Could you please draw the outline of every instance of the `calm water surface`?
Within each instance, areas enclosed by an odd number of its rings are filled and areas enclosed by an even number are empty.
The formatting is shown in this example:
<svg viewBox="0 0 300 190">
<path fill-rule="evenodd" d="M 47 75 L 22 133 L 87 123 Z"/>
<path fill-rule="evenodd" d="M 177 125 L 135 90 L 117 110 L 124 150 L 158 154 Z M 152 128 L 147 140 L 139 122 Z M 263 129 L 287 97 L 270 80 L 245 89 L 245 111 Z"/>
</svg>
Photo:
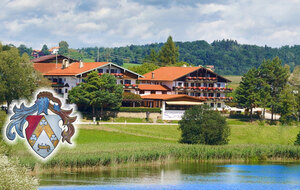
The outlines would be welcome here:
<svg viewBox="0 0 300 190">
<path fill-rule="evenodd" d="M 300 163 L 262 164 L 222 164 L 200 163 L 189 163 L 176 163 L 159 166 L 136 167 L 116 169 L 107 170 L 98 172 L 78 173 L 68 173 L 52 175 L 51 174 L 40 176 L 41 180 L 41 187 L 38 189 L 45 190 L 63 189 L 72 190 L 85 189 L 89 190 L 100 189 L 180 189 L 188 190 L 193 189 L 246 189 L 257 190 L 261 189 L 265 190 L 272 189 L 300 189 Z"/>
</svg>

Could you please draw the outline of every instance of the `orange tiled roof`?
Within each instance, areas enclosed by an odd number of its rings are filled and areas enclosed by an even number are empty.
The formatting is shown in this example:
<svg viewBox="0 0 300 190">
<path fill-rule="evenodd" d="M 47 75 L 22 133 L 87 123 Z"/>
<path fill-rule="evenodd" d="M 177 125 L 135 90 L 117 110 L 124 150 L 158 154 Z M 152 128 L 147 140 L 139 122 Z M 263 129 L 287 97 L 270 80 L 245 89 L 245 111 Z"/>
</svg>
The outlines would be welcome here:
<svg viewBox="0 0 300 190">
<path fill-rule="evenodd" d="M 35 70 L 36 70 L 42 73 L 43 74 L 45 74 L 50 71 L 56 69 L 56 64 L 54 63 L 34 63 L 33 65 Z M 61 64 L 59 62 L 57 65 L 57 68 L 61 68 Z"/>
<path fill-rule="evenodd" d="M 53 47 L 49 49 L 49 51 L 53 51 L 55 49 L 59 49 L 61 47 Z"/>
<path fill-rule="evenodd" d="M 62 69 L 61 67 L 53 70 L 51 70 L 45 74 L 43 74 L 47 76 L 51 75 L 72 76 L 73 76 L 90 71 L 97 68 L 109 63 L 110 62 L 91 62 L 83 63 L 84 66 L 81 68 L 79 67 L 80 63 L 78 62 L 73 62 L 75 63 L 71 63 L 68 68 Z"/>
<path fill-rule="evenodd" d="M 138 80 L 145 80 L 168 81 L 172 81 L 177 79 L 192 72 L 197 70 L 201 68 L 202 67 L 161 67 L 153 71 L 154 73 L 154 77 L 152 80 L 152 72 L 147 73 L 143 76 L 146 78 L 141 78 Z"/>
<path fill-rule="evenodd" d="M 170 91 L 170 89 L 168 87 L 160 85 L 146 84 L 139 84 L 138 86 L 139 90 L 147 90 L 162 91 Z"/>
<path fill-rule="evenodd" d="M 169 100 L 179 98 L 187 98 L 199 101 L 203 100 L 203 99 L 195 97 L 182 94 L 152 94 L 148 95 L 144 95 L 140 97 L 143 99 L 152 99 L 165 100 Z"/>
</svg>

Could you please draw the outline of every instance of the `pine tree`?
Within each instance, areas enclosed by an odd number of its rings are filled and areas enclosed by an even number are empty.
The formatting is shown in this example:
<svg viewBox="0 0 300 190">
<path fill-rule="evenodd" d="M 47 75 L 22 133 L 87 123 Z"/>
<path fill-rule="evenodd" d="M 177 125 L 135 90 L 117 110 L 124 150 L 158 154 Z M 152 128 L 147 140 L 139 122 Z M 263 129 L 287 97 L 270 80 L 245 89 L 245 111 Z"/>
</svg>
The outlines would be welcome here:
<svg viewBox="0 0 300 190">
<path fill-rule="evenodd" d="M 42 50 L 41 50 L 44 55 L 49 55 L 50 53 L 48 48 L 46 44 L 44 44 L 42 48 Z"/>
<path fill-rule="evenodd" d="M 287 68 L 283 67 L 281 64 L 281 60 L 277 57 L 276 57 L 272 60 L 264 60 L 260 67 L 258 69 L 259 74 L 258 77 L 263 79 L 269 86 L 270 88 L 269 103 L 271 107 L 271 111 L 272 115 L 271 117 L 271 121 L 273 121 L 274 112 L 275 113 L 279 111 L 278 109 L 280 100 L 280 94 L 287 82 L 289 75 Z"/>
<path fill-rule="evenodd" d="M 257 71 L 254 67 L 247 72 L 247 73 L 243 75 L 242 80 L 240 83 L 239 87 L 236 89 L 235 94 L 236 101 L 242 106 L 250 110 L 250 119 L 252 122 L 252 116 L 253 108 L 255 108 L 258 102 L 259 98 L 257 84 L 258 83 L 257 76 Z"/>
<path fill-rule="evenodd" d="M 175 44 L 173 41 L 171 36 L 169 36 L 166 43 L 164 44 L 159 53 L 159 57 L 160 65 L 162 66 L 169 65 L 173 65 L 177 62 L 179 55 L 179 49 Z"/>
</svg>

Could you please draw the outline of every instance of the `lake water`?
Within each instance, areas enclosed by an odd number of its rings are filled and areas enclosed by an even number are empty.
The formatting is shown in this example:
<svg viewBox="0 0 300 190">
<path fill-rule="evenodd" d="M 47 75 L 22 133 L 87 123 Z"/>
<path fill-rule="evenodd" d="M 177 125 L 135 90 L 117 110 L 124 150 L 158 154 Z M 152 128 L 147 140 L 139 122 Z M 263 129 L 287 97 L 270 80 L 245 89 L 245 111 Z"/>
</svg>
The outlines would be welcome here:
<svg viewBox="0 0 300 190">
<path fill-rule="evenodd" d="M 136 167 L 114 169 L 97 172 L 79 173 L 66 173 L 57 175 L 46 175 L 40 176 L 41 190 L 52 190 L 56 189 L 60 190 L 64 189 L 71 190 L 85 189 L 89 190 L 100 189 L 139 189 L 143 190 L 150 189 L 182 189 L 186 190 L 195 189 L 210 189 L 214 190 L 221 189 L 230 189 L 257 190 L 261 189 L 265 190 L 272 189 L 300 189 L 300 163 L 286 163 L 276 164 L 272 163 L 264 164 L 218 164 L 189 162 L 187 163 L 175 163 L 158 166 Z"/>
</svg>

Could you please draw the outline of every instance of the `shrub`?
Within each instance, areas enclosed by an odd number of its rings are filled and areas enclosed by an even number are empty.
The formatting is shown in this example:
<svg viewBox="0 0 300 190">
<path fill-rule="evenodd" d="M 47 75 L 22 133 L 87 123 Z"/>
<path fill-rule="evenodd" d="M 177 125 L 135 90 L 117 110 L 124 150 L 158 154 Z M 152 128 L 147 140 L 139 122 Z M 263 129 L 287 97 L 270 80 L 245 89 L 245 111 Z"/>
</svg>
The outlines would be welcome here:
<svg viewBox="0 0 300 190">
<path fill-rule="evenodd" d="M 298 134 L 295 142 L 294 145 L 300 145 L 300 130 Z"/>
<path fill-rule="evenodd" d="M 230 133 L 230 129 L 227 125 L 225 117 L 222 117 L 219 112 L 214 111 L 205 105 L 203 106 L 195 106 L 185 111 L 184 115 L 181 121 L 179 121 L 180 126 L 179 127 L 182 132 L 181 138 L 180 142 L 190 144 L 200 144 L 219 145 L 228 143 L 228 137 Z"/>
<path fill-rule="evenodd" d="M 160 113 L 161 111 L 161 109 L 160 108 L 156 108 L 140 107 L 120 107 L 119 111 L 122 112 L 147 112 L 156 113 Z"/>
<path fill-rule="evenodd" d="M 9 159 L 7 156 L 1 155 L 0 156 L 0 177 L 1 175 L 0 182 L 0 189 L 5 189 L 24 190 L 28 190 L 37 189 L 38 185 L 38 180 L 35 178 L 28 175 L 28 173 L 27 169 L 19 165 L 18 161 Z"/>
</svg>

